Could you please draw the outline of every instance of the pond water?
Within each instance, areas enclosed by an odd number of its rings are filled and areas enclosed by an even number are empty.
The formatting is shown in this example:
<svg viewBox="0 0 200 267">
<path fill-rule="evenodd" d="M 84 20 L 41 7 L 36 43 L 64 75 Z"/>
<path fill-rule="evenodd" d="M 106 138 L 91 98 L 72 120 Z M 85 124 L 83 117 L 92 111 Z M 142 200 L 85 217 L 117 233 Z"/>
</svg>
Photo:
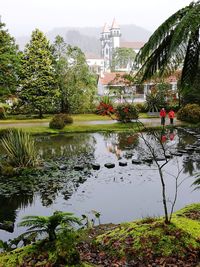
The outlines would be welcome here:
<svg viewBox="0 0 200 267">
<path fill-rule="evenodd" d="M 73 212 L 78 216 L 87 215 L 90 219 L 94 219 L 93 211 L 101 212 L 100 223 L 118 223 L 148 216 L 158 216 L 163 215 L 163 210 L 161 194 L 161 186 L 156 163 L 148 163 L 144 160 L 150 157 L 143 139 L 138 134 L 130 133 L 96 133 L 92 134 L 74 134 L 36 137 L 36 142 L 39 153 L 44 160 L 43 164 L 36 174 L 26 173 L 14 178 L 0 177 L 0 223 L 11 220 L 14 224 L 13 234 L 0 229 L 0 239 L 7 240 L 15 237 L 24 232 L 25 229 L 16 226 L 24 215 L 50 215 L 56 210 Z M 172 131 L 166 132 L 162 139 L 167 152 L 174 154 L 164 168 L 164 173 L 169 203 L 173 198 L 175 190 L 175 178 L 180 170 L 181 173 L 177 181 L 180 185 L 175 210 L 179 209 L 188 204 L 200 201 L 200 191 L 193 189 L 194 174 L 200 170 L 200 134 L 193 131 L 178 129 Z M 157 152 L 157 156 L 160 160 L 159 164 L 163 163 L 158 144 L 152 135 L 143 134 L 143 136 Z M 115 163 L 115 168 L 105 168 L 105 163 Z M 100 169 L 95 171 L 92 167 L 92 163 L 100 164 Z M 127 166 L 118 166 L 120 162 Z"/>
</svg>

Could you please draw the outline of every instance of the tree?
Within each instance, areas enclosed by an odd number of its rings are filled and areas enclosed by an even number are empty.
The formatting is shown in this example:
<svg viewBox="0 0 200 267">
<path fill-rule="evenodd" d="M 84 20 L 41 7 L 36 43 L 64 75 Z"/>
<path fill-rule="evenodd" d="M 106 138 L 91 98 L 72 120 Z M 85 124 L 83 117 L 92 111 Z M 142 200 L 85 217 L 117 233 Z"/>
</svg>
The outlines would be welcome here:
<svg viewBox="0 0 200 267">
<path fill-rule="evenodd" d="M 150 162 L 154 161 L 159 174 L 160 182 L 161 182 L 162 200 L 164 212 L 164 221 L 167 225 L 171 223 L 172 216 L 177 199 L 178 193 L 178 189 L 185 180 L 179 181 L 183 168 L 180 169 L 177 160 L 177 171 L 176 175 L 165 172 L 164 168 L 172 158 L 170 151 L 170 145 L 166 143 L 166 134 L 164 129 L 160 132 L 153 129 L 148 129 L 138 120 L 137 125 L 140 133 L 140 137 L 141 137 L 147 149 L 144 152 L 147 158 Z M 173 200 L 169 200 L 167 196 L 167 185 L 166 181 L 167 181 L 166 177 L 170 175 L 175 179 L 174 188 L 174 195 L 172 199 Z M 147 133 L 144 137 L 143 131 Z M 172 129 L 171 128 L 173 134 L 173 127 Z M 149 154 L 149 159 L 148 157 Z"/>
<path fill-rule="evenodd" d="M 45 35 L 37 29 L 32 32 L 30 43 L 26 45 L 22 61 L 22 65 L 21 88 L 19 95 L 23 105 L 30 108 L 32 112 L 38 113 L 40 118 L 42 118 L 44 113 L 52 109 L 56 99 L 58 92 L 56 88 L 55 79 L 55 74 L 53 66 L 53 60 L 51 48 L 49 43 Z"/>
<path fill-rule="evenodd" d="M 145 81 L 155 75 L 162 76 L 168 75 L 182 66 L 181 85 L 182 88 L 193 85 L 193 84 L 197 78 L 200 82 L 200 34 L 200 0 L 193 2 L 189 5 L 181 9 L 168 18 L 152 35 L 149 40 L 139 52 L 136 58 L 137 64 L 141 67 L 137 75 L 141 77 L 141 81 Z"/>
<path fill-rule="evenodd" d="M 5 25 L 5 24 L 0 22 L 0 96 L 1 98 L 5 98 L 11 94 L 15 94 L 18 83 L 20 67 L 20 54 L 18 50 L 18 48 L 13 37 L 11 37 L 7 30 L 4 29 Z"/>
<path fill-rule="evenodd" d="M 126 48 L 120 47 L 118 49 L 117 47 L 114 51 L 112 59 L 112 70 L 115 71 L 119 69 L 123 69 L 129 67 L 131 68 L 135 59 L 136 54 L 134 50 L 130 48 Z"/>
<path fill-rule="evenodd" d="M 27 216 L 23 217 L 23 219 L 19 224 L 19 226 L 28 227 L 29 227 L 27 232 L 24 234 L 27 235 L 34 233 L 39 234 L 47 233 L 49 238 L 49 241 L 54 241 L 56 238 L 56 229 L 57 231 L 59 226 L 63 226 L 65 229 L 68 228 L 75 223 L 80 225 L 80 221 L 77 217 L 73 216 L 73 213 L 63 212 L 59 211 L 55 211 L 52 216 Z"/>
<path fill-rule="evenodd" d="M 85 56 L 81 50 L 77 47 L 67 46 L 66 45 L 62 37 L 58 36 L 57 35 L 53 48 L 54 59 L 57 81 L 60 94 L 60 100 L 61 112 L 69 113 L 73 113 L 90 111 L 92 105 L 95 92 L 96 80 L 95 76 L 90 73 L 88 66 L 86 62 Z"/>
</svg>

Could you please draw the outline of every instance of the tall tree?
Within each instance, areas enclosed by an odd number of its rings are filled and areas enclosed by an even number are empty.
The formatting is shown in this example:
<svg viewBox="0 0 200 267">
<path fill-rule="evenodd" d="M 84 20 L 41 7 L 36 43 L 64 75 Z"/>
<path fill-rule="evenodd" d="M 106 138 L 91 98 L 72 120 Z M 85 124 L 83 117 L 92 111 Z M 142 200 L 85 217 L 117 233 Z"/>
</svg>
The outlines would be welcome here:
<svg viewBox="0 0 200 267">
<path fill-rule="evenodd" d="M 36 29 L 36 30 L 32 32 L 30 43 L 26 45 L 22 62 L 22 75 L 21 90 L 19 96 L 24 106 L 28 106 L 32 112 L 38 113 L 40 118 L 42 118 L 44 113 L 47 112 L 53 108 L 58 91 L 57 92 L 55 81 L 55 73 L 53 65 L 53 58 L 50 44 L 46 37 L 40 30 Z"/>
<path fill-rule="evenodd" d="M 95 92 L 96 81 L 95 76 L 90 73 L 88 66 L 86 62 L 85 56 L 81 50 L 77 47 L 67 46 L 64 41 L 62 37 L 57 36 L 53 48 L 54 54 L 54 58 L 57 81 L 60 93 L 60 100 L 61 112 L 69 113 L 86 112 L 90 110 L 92 105 Z"/>
<path fill-rule="evenodd" d="M 131 68 L 133 67 L 134 62 L 136 54 L 134 50 L 132 48 L 128 48 L 118 47 L 120 48 L 116 48 L 113 54 L 112 59 L 112 70 L 115 71 L 119 69 L 123 69 L 128 67 Z"/>
<path fill-rule="evenodd" d="M 20 52 L 19 54 L 18 48 L 13 37 L 11 37 L 7 30 L 4 29 L 5 25 L 5 24 L 0 22 L 0 98 L 5 98 L 9 95 L 15 93 L 17 85 L 18 85 L 18 81 L 20 66 Z"/>
<path fill-rule="evenodd" d="M 138 64 L 141 67 L 138 73 L 142 81 L 150 78 L 155 75 L 163 76 L 173 72 L 178 68 L 182 67 L 181 86 L 186 87 L 193 85 L 194 81 L 199 78 L 200 68 L 200 2 L 199 0 L 181 9 L 168 18 L 152 35 L 149 40 L 140 51 L 136 58 Z"/>
</svg>

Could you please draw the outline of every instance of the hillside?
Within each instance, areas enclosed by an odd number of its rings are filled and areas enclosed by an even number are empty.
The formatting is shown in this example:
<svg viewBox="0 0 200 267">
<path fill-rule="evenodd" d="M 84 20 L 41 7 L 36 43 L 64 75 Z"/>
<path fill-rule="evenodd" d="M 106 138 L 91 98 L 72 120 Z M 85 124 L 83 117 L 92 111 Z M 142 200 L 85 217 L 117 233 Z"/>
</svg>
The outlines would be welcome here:
<svg viewBox="0 0 200 267">
<path fill-rule="evenodd" d="M 98 55 L 100 54 L 100 34 L 102 30 L 102 27 L 77 27 L 79 28 L 71 27 L 63 27 L 61 28 L 56 28 L 46 33 L 47 36 L 51 42 L 53 42 L 55 38 L 56 35 L 60 35 L 64 38 L 67 43 L 81 48 L 83 52 L 88 53 L 92 53 Z M 121 25 L 121 31 L 122 35 L 121 40 L 124 41 L 147 41 L 151 34 L 152 33 L 143 28 L 135 25 Z M 17 37 L 16 40 L 17 44 L 19 45 L 20 49 L 23 49 L 26 43 L 29 41 L 30 37 L 22 36 L 24 37 Z"/>
</svg>

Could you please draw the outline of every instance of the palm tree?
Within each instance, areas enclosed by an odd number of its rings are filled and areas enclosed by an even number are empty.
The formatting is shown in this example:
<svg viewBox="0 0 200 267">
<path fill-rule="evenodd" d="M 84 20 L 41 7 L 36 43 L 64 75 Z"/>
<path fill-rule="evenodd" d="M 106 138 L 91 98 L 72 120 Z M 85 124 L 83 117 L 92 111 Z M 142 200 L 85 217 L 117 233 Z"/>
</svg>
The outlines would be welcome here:
<svg viewBox="0 0 200 267">
<path fill-rule="evenodd" d="M 144 81 L 156 76 L 161 77 L 172 73 L 179 68 L 182 68 L 181 80 L 180 83 L 182 87 L 193 85 L 198 78 L 200 82 L 200 0 L 199 0 L 179 10 L 167 19 L 152 35 L 147 43 L 143 47 L 138 54 L 136 58 L 136 62 L 140 68 L 137 75 Z"/>
<path fill-rule="evenodd" d="M 40 234 L 47 233 L 49 237 L 49 241 L 54 241 L 56 238 L 56 230 L 58 230 L 58 226 L 63 226 L 64 230 L 65 229 L 71 226 L 75 223 L 77 224 L 81 224 L 79 219 L 77 217 L 73 216 L 73 213 L 63 212 L 59 211 L 55 211 L 52 216 L 27 216 L 23 217 L 23 219 L 19 224 L 19 226 L 22 226 L 29 227 L 25 234 L 23 235 L 28 235 L 33 233 Z"/>
</svg>

